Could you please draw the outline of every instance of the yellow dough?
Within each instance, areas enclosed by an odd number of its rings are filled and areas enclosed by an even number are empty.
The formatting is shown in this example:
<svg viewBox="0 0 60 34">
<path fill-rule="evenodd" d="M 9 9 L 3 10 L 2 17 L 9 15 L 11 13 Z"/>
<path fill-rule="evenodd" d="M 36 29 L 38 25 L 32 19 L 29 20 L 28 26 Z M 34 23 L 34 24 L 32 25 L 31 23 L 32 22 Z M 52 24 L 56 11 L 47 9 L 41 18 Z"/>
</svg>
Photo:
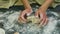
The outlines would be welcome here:
<svg viewBox="0 0 60 34">
<path fill-rule="evenodd" d="M 5 34 L 5 30 L 1 28 L 0 29 L 0 34 Z"/>
<path fill-rule="evenodd" d="M 14 34 L 19 34 L 19 32 L 15 32 Z"/>
<path fill-rule="evenodd" d="M 35 23 L 33 24 L 38 23 L 40 22 L 39 18 L 38 18 L 34 16 L 29 16 L 28 18 L 27 16 L 27 21 L 31 21 L 31 23 Z"/>
<path fill-rule="evenodd" d="M 34 16 L 28 16 L 27 19 L 27 23 L 31 23 L 35 24 L 40 22 L 39 18 L 38 18 Z M 20 23 L 24 23 L 24 21 L 20 20 L 21 21 L 17 21 Z"/>
</svg>

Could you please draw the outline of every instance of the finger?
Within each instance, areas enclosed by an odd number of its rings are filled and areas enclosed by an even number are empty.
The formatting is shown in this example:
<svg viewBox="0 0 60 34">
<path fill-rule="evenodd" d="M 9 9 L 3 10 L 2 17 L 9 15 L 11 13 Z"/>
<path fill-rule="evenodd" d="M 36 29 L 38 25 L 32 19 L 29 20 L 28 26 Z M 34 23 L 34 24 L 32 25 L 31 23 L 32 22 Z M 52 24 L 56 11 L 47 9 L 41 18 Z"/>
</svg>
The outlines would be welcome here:
<svg viewBox="0 0 60 34">
<path fill-rule="evenodd" d="M 26 19 L 23 17 L 21 17 L 21 21 L 24 23 L 26 23 Z"/>
<path fill-rule="evenodd" d="M 32 13 L 33 12 L 27 12 L 27 16 L 30 16 Z"/>
<path fill-rule="evenodd" d="M 23 12 L 20 12 L 20 14 L 18 18 L 18 21 L 22 20 L 21 19 L 21 13 Z"/>
<path fill-rule="evenodd" d="M 39 25 L 41 23 L 43 19 L 41 18 L 40 17 L 40 21 Z"/>
<path fill-rule="evenodd" d="M 39 14 L 40 16 L 40 22 L 39 26 L 41 26 L 42 23 L 41 22 L 43 21 L 43 17 L 41 13 Z"/>
<path fill-rule="evenodd" d="M 38 12 L 36 12 L 35 15 L 35 17 L 38 17 Z"/>
<path fill-rule="evenodd" d="M 41 26 L 41 23 L 43 19 L 41 17 L 40 20 L 39 26 Z"/>
<path fill-rule="evenodd" d="M 41 13 L 40 14 L 41 19 L 42 17 L 42 21 L 40 25 L 43 25 L 45 23 L 46 19 L 46 15 Z"/>
<path fill-rule="evenodd" d="M 19 22 L 22 22 L 23 24 L 23 21 L 20 16 Z"/>
<path fill-rule="evenodd" d="M 44 16 L 40 13 L 40 24 L 43 24 L 41 22 L 43 22 Z"/>
<path fill-rule="evenodd" d="M 20 17 L 20 19 L 26 22 L 26 21 L 25 17 L 24 17 L 26 13 L 23 12 Z"/>
<path fill-rule="evenodd" d="M 21 16 L 21 19 L 26 22 L 26 20 L 24 16 Z"/>
<path fill-rule="evenodd" d="M 22 17 L 19 17 L 18 22 L 20 23 L 24 23 L 22 19 L 20 18 Z"/>
<path fill-rule="evenodd" d="M 42 26 L 45 22 L 45 18 L 43 18 L 40 24 Z"/>
<path fill-rule="evenodd" d="M 44 24 L 44 26 L 48 24 L 48 18 L 46 18 L 46 20 Z"/>
</svg>

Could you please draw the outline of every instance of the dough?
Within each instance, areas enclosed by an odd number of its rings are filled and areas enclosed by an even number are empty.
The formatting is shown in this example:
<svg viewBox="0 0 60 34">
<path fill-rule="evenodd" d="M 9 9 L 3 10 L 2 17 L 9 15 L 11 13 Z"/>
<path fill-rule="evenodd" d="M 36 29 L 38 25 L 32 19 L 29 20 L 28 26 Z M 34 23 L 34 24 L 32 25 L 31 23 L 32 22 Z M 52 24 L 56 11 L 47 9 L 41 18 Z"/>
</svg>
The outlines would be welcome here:
<svg viewBox="0 0 60 34">
<path fill-rule="evenodd" d="M 39 18 L 38 18 L 34 16 L 29 16 L 28 18 L 27 16 L 27 21 L 35 24 L 40 22 Z"/>
<path fill-rule="evenodd" d="M 14 34 L 19 34 L 19 32 L 15 32 Z"/>
<path fill-rule="evenodd" d="M 35 24 L 40 22 L 39 18 L 38 18 L 34 16 L 28 16 L 27 19 L 27 23 L 31 23 Z M 24 21 L 20 20 L 21 21 L 17 21 L 20 23 L 24 23 Z"/>
<path fill-rule="evenodd" d="M 5 34 L 5 30 L 1 28 L 0 29 L 0 34 Z"/>
</svg>

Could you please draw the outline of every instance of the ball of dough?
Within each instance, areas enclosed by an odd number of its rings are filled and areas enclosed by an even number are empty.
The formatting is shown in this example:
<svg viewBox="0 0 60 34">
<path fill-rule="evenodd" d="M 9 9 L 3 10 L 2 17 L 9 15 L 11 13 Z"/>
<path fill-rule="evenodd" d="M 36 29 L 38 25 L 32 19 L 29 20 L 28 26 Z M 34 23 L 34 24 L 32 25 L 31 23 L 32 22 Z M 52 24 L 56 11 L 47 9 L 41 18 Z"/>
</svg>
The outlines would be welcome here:
<svg viewBox="0 0 60 34">
<path fill-rule="evenodd" d="M 38 18 L 34 16 L 29 16 L 27 19 L 27 21 L 31 21 L 31 23 L 35 23 L 33 24 L 38 23 L 40 22 L 39 18 Z"/>
<path fill-rule="evenodd" d="M 27 23 L 31 22 L 32 23 L 39 23 L 40 22 L 39 18 L 38 18 L 34 16 L 28 16 L 27 19 Z M 24 23 L 24 21 L 20 20 L 21 21 L 17 21 L 20 23 Z"/>
<path fill-rule="evenodd" d="M 0 29 L 0 34 L 5 34 L 5 30 L 1 28 Z"/>
<path fill-rule="evenodd" d="M 19 34 L 19 32 L 15 32 L 14 34 Z"/>
</svg>

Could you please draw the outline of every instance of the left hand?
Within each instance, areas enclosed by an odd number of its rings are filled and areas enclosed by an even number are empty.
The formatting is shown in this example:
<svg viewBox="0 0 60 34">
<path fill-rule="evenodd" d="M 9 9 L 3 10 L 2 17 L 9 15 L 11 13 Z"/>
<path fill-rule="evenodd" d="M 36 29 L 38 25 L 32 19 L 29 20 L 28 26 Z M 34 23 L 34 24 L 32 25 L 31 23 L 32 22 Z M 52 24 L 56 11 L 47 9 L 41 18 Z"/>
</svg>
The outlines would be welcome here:
<svg viewBox="0 0 60 34">
<path fill-rule="evenodd" d="M 39 18 L 40 20 L 40 25 L 45 26 L 46 25 L 48 21 L 47 17 L 46 12 L 42 10 L 37 10 L 39 11 L 35 12 L 35 16 Z"/>
<path fill-rule="evenodd" d="M 27 16 L 28 16 L 32 13 L 32 9 L 26 9 L 21 12 L 20 13 L 20 17 L 19 15 L 18 21 L 23 22 L 21 23 L 26 23 L 27 21 Z"/>
</svg>

